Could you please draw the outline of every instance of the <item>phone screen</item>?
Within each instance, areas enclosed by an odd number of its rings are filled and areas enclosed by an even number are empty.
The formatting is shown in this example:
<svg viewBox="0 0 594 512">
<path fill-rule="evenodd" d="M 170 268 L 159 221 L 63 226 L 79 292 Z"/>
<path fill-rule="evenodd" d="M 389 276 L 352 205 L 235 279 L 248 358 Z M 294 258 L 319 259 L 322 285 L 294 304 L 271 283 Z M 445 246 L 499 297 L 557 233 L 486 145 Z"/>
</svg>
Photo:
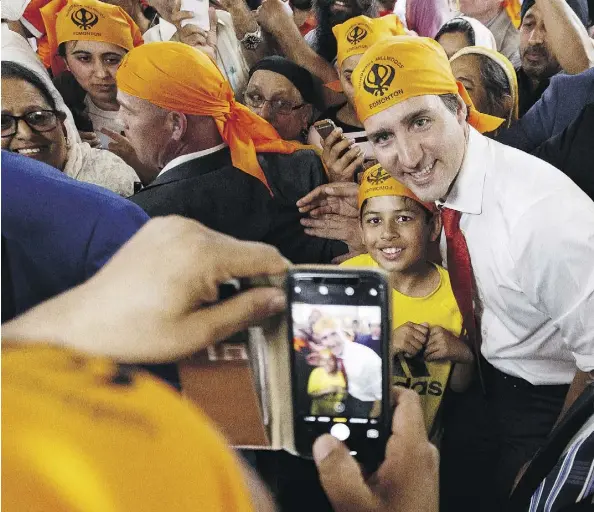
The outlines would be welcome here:
<svg viewBox="0 0 594 512">
<path fill-rule="evenodd" d="M 329 433 L 346 443 L 356 457 L 371 464 L 378 463 L 382 458 L 390 423 L 389 376 L 389 346 L 390 334 L 388 286 L 382 276 L 373 272 L 349 271 L 345 269 L 330 273 L 294 273 L 289 281 L 290 291 L 290 332 L 294 422 L 296 447 L 301 454 L 310 455 L 314 439 L 324 433 Z"/>
</svg>

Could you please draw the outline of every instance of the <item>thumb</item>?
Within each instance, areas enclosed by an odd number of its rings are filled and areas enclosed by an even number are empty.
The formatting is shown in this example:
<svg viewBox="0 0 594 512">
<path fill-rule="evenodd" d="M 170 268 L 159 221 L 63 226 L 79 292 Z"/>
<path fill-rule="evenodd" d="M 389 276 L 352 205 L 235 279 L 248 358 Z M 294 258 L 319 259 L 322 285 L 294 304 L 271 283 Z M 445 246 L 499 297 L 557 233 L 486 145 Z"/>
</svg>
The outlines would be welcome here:
<svg viewBox="0 0 594 512">
<path fill-rule="evenodd" d="M 371 512 L 377 509 L 378 501 L 365 482 L 359 466 L 345 445 L 329 434 L 325 434 L 316 440 L 313 446 L 313 455 L 318 470 L 321 483 L 334 509 L 341 512 Z"/>
</svg>

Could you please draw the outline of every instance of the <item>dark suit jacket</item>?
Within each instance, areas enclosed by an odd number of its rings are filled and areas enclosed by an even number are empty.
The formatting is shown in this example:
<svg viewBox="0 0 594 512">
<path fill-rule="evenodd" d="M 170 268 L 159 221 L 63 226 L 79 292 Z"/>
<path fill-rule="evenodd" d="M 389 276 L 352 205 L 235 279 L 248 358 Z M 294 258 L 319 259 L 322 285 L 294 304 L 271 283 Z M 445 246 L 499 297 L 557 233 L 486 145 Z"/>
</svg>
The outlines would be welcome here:
<svg viewBox="0 0 594 512">
<path fill-rule="evenodd" d="M 548 140 L 533 152 L 534 155 L 548 162 L 559 169 L 572 179 L 580 188 L 594 200 L 594 103 L 590 103 L 582 111 L 575 121 L 570 124 L 564 131 Z"/>
<path fill-rule="evenodd" d="M 594 67 L 577 75 L 559 74 L 552 78 L 549 86 L 542 96 L 528 112 L 508 129 L 500 131 L 495 140 L 530 153 L 550 138 L 562 132 L 570 123 L 576 119 L 586 104 L 594 102 Z"/>
<path fill-rule="evenodd" d="M 143 208 L 151 217 L 175 214 L 194 219 L 212 229 L 244 240 L 261 241 L 277 247 L 283 255 L 295 263 L 328 263 L 335 257 L 347 252 L 345 243 L 307 236 L 298 220 L 302 217 L 296 206 L 296 201 L 319 185 L 327 183 L 327 178 L 320 159 L 312 150 L 302 150 L 289 155 L 274 153 L 260 153 L 258 159 L 274 195 L 272 196 L 260 181 L 233 166 L 229 149 L 225 148 L 206 156 L 183 163 L 165 172 L 149 185 L 133 196 L 131 200 Z"/>
</svg>

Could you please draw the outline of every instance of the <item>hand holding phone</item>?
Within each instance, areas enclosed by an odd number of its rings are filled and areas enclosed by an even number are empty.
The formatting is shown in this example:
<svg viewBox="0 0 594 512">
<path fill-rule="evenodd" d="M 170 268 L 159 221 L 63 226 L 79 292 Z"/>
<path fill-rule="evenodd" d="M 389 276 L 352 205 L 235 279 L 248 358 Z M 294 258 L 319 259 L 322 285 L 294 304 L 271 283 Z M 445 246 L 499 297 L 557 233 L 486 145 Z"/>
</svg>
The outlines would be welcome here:
<svg viewBox="0 0 594 512">
<path fill-rule="evenodd" d="M 322 159 L 327 170 L 330 182 L 345 181 L 353 181 L 356 171 L 362 168 L 365 159 L 365 155 L 361 149 L 351 140 L 344 135 L 342 129 L 336 127 L 331 120 L 324 120 L 314 125 L 322 140 Z"/>
</svg>

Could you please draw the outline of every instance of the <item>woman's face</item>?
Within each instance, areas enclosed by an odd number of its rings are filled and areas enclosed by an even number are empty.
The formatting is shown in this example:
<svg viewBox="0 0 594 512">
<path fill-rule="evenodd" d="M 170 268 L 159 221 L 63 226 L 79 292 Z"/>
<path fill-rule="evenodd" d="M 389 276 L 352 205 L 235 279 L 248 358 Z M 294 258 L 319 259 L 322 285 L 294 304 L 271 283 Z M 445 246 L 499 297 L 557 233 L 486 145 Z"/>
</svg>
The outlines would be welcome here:
<svg viewBox="0 0 594 512">
<path fill-rule="evenodd" d="M 67 145 L 64 127 L 60 120 L 56 122 L 56 127 L 48 131 L 38 132 L 31 129 L 24 120 L 19 120 L 17 124 L 17 130 L 14 135 L 2 138 L 2 149 L 18 153 L 45 163 L 60 170 L 64 169 L 67 156 Z M 22 116 L 29 113 L 41 110 L 51 110 L 51 106 L 40 91 L 25 80 L 14 78 L 2 79 L 2 115 Z"/>
<path fill-rule="evenodd" d="M 117 107 L 117 102 L 116 98 L 117 90 L 115 78 L 117 70 L 126 52 L 123 48 L 111 43 L 92 41 L 68 41 L 66 45 L 66 64 L 79 84 L 89 95 L 97 107 L 106 109 L 110 106 Z"/>
<path fill-rule="evenodd" d="M 495 115 L 489 107 L 486 91 L 484 87 L 480 71 L 481 63 L 479 57 L 475 55 L 463 55 L 450 62 L 452 71 L 456 79 L 462 83 L 465 87 L 474 104 L 475 108 L 480 112 L 487 114 Z"/>
<path fill-rule="evenodd" d="M 283 75 L 267 70 L 259 70 L 254 72 L 247 86 L 244 96 L 246 106 L 255 113 L 267 120 L 277 131 L 284 140 L 300 140 L 302 130 L 308 130 L 312 112 L 312 106 L 304 103 L 303 98 L 297 88 Z"/>
</svg>

